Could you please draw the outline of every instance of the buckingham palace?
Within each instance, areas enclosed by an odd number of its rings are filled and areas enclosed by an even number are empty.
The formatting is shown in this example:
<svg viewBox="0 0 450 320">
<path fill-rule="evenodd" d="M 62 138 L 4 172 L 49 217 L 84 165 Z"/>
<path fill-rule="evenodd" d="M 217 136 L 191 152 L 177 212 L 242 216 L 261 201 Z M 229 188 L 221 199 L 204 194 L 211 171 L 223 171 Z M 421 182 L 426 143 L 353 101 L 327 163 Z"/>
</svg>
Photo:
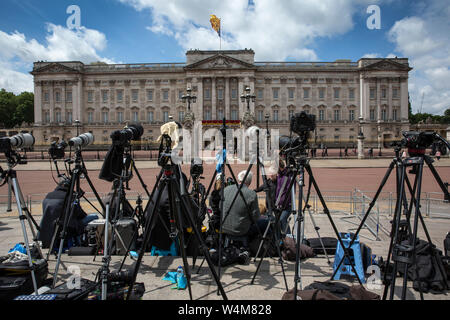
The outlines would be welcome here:
<svg viewBox="0 0 450 320">
<path fill-rule="evenodd" d="M 366 145 L 380 146 L 401 138 L 401 132 L 409 129 L 408 114 L 408 76 L 411 69 L 407 58 L 389 58 L 383 59 L 363 58 L 356 62 L 348 60 L 337 60 L 333 62 L 259 62 L 254 60 L 255 54 L 253 50 L 215 51 L 190 50 L 186 54 L 186 62 L 175 63 L 106 64 L 100 62 L 87 65 L 77 61 L 57 62 L 35 62 L 33 67 L 35 102 L 35 123 L 33 130 L 37 145 L 48 145 L 53 141 L 62 139 L 66 140 L 76 135 L 75 123 L 77 119 L 80 132 L 92 132 L 98 145 L 109 145 L 111 131 L 123 128 L 129 122 L 140 122 L 145 130 L 142 140 L 151 143 L 159 137 L 161 125 L 173 119 L 185 124 L 188 112 L 197 121 L 202 121 L 204 129 L 216 125 L 225 117 L 231 124 L 240 125 L 251 123 L 263 128 L 279 129 L 280 134 L 289 134 L 289 120 L 293 114 L 303 111 L 316 115 L 317 128 L 312 137 L 317 144 L 323 143 L 331 146 L 356 145 L 359 134 L 364 136 Z M 188 105 L 183 97 L 189 87 L 197 99 Z M 247 91 L 254 97 L 248 103 L 240 98 Z"/>
</svg>

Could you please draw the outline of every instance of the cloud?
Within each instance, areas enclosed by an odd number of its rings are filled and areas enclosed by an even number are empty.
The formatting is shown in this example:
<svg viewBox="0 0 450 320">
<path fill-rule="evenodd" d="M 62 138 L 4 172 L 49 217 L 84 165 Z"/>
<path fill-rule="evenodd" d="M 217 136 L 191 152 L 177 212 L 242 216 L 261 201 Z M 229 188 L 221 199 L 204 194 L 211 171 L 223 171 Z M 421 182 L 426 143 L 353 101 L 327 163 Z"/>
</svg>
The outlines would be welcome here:
<svg viewBox="0 0 450 320">
<path fill-rule="evenodd" d="M 255 52 L 255 59 L 260 61 L 265 60 L 272 60 L 281 61 L 291 58 L 309 61 L 318 59 L 318 55 L 312 47 L 314 40 L 321 37 L 331 37 L 344 34 L 354 27 L 353 18 L 356 12 L 369 4 L 379 3 L 379 0 L 325 0 L 321 1 L 299 0 L 285 0 L 281 1 L 265 0 L 254 1 L 249 4 L 248 0 L 223 1 L 219 0 L 197 0 L 193 1 L 173 0 L 169 3 L 157 0 L 118 0 L 123 3 L 131 6 L 138 11 L 150 11 L 152 24 L 147 29 L 153 32 L 173 36 L 183 49 L 219 49 L 219 40 L 209 21 L 210 15 L 214 14 L 222 19 L 222 49 L 233 49 L 252 48 Z"/>
<path fill-rule="evenodd" d="M 82 27 L 76 30 L 71 30 L 61 26 L 49 23 L 46 27 L 47 34 L 45 44 L 40 43 L 34 39 L 28 39 L 24 34 L 17 31 L 8 34 L 0 30 L 0 65 L 2 69 L 0 76 L 0 87 L 17 93 L 24 90 L 33 91 L 33 77 L 26 72 L 31 71 L 33 62 L 42 60 L 47 61 L 80 61 L 86 63 L 101 61 L 108 63 L 114 63 L 113 60 L 100 56 L 98 52 L 104 50 L 107 46 L 107 41 L 105 35 L 99 31 Z"/>
<path fill-rule="evenodd" d="M 362 58 L 380 58 L 381 55 L 378 53 L 370 53 L 363 55 Z"/>
<path fill-rule="evenodd" d="M 448 1 L 442 0 L 431 0 L 425 4 L 420 2 L 416 7 L 417 14 L 397 21 L 388 33 L 389 40 L 396 45 L 395 51 L 410 59 L 410 63 L 414 70 L 410 73 L 409 88 L 413 112 L 419 111 L 422 103 L 422 96 L 424 96 L 422 112 L 441 114 L 448 108 L 450 108 L 450 44 L 448 34 L 448 30 L 450 30 L 450 9 L 448 5 Z"/>
</svg>

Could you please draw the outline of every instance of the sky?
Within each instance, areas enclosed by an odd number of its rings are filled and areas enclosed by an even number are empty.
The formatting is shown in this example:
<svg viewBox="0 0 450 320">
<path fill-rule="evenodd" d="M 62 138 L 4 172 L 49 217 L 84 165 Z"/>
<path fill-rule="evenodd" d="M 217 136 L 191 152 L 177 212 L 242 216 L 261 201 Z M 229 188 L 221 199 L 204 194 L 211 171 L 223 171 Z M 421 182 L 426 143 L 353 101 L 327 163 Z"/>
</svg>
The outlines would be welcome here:
<svg viewBox="0 0 450 320">
<path fill-rule="evenodd" d="M 120 63 L 185 62 L 185 52 L 190 49 L 210 50 L 251 48 L 255 50 L 255 61 L 318 61 L 327 62 L 342 59 L 357 61 L 363 57 L 386 58 L 398 56 L 408 58 L 413 70 L 410 74 L 409 88 L 413 112 L 426 112 L 441 115 L 450 105 L 450 0 L 426 0 L 422 1 L 398 0 L 157 0 L 0 0 L 0 87 L 13 92 L 33 91 L 33 77 L 29 74 L 35 61 L 70 61 Z M 212 14 L 220 18 L 222 23 L 222 38 L 213 30 L 209 21 Z"/>
</svg>

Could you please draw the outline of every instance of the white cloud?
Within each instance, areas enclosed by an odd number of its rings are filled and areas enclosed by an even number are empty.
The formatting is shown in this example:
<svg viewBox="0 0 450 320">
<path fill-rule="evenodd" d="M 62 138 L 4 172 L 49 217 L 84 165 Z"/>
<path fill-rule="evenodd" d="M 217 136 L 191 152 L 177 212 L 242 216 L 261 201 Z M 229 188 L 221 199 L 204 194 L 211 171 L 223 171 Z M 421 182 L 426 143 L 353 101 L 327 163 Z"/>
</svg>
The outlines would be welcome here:
<svg viewBox="0 0 450 320">
<path fill-rule="evenodd" d="M 421 108 L 422 96 L 424 95 L 422 112 L 438 114 L 450 107 L 450 43 L 448 33 L 450 29 L 450 8 L 447 0 L 433 0 L 426 3 L 419 3 L 416 9 L 417 15 L 405 18 L 396 22 L 388 33 L 389 40 L 393 42 L 396 46 L 396 52 L 400 53 L 404 56 L 410 58 L 410 63 L 414 70 L 410 73 L 409 88 L 412 104 L 413 113 L 417 111 Z"/>
<path fill-rule="evenodd" d="M 313 41 L 320 37 L 329 37 L 344 34 L 353 28 L 353 17 L 358 10 L 365 12 L 363 8 L 369 4 L 379 3 L 381 0 L 325 0 L 321 1 L 301 0 L 285 0 L 281 1 L 265 0 L 257 0 L 249 7 L 249 0 L 235 0 L 231 1 L 213 0 L 196 0 L 192 1 L 178 0 L 165 1 L 155 0 L 118 0 L 133 7 L 138 11 L 147 10 L 151 11 L 152 25 L 147 28 L 152 32 L 172 35 L 183 49 L 219 49 L 219 40 L 216 33 L 210 26 L 209 18 L 212 13 L 221 18 L 223 35 L 222 44 L 222 49 L 233 49 L 252 48 L 256 55 L 255 59 L 260 61 L 267 60 L 275 60 L 279 61 L 291 58 L 310 61 L 319 59 L 316 53 L 311 47 Z"/>
<path fill-rule="evenodd" d="M 362 58 L 380 58 L 381 55 L 378 53 L 370 53 L 363 55 Z"/>
<path fill-rule="evenodd" d="M 0 76 L 0 87 L 17 93 L 25 90 L 29 91 L 33 91 L 33 77 L 29 74 L 17 70 L 27 70 L 31 71 L 33 62 L 42 60 L 47 61 L 69 61 L 74 60 L 86 63 L 98 61 L 103 61 L 107 63 L 114 63 L 114 61 L 100 56 L 97 51 L 103 51 L 107 45 L 107 41 L 105 35 L 99 31 L 82 27 L 77 30 L 70 30 L 62 26 L 51 24 L 47 24 L 47 30 L 46 43 L 42 44 L 34 39 L 27 39 L 26 36 L 18 31 L 9 34 L 0 30 L 0 65 L 2 69 Z"/>
</svg>

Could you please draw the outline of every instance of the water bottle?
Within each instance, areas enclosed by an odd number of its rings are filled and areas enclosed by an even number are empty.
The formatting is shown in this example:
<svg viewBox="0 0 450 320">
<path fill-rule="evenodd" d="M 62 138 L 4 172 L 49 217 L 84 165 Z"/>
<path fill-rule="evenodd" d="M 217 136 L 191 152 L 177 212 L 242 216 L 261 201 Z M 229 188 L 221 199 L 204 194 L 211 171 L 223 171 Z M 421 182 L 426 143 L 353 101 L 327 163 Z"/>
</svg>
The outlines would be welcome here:
<svg viewBox="0 0 450 320">
<path fill-rule="evenodd" d="M 177 274 L 176 278 L 177 282 L 177 286 L 179 290 L 181 289 L 185 289 L 187 284 L 187 280 L 184 274 L 184 271 L 182 266 L 179 266 L 177 269 Z"/>
</svg>

